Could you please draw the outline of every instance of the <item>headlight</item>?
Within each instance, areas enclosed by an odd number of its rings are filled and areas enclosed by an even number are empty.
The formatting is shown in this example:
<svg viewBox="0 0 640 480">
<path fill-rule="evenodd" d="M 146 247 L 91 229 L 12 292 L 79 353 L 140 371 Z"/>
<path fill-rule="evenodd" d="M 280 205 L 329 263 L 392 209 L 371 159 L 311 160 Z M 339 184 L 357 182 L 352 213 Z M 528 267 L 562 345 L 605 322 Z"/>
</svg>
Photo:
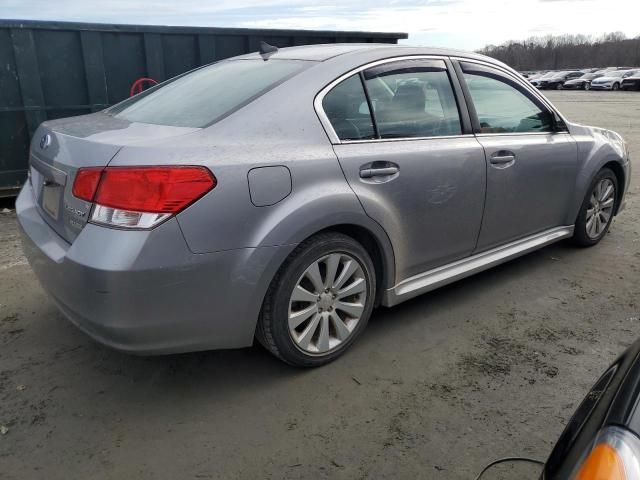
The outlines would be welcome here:
<svg viewBox="0 0 640 480">
<path fill-rule="evenodd" d="M 618 427 L 608 427 L 600 432 L 593 447 L 578 469 L 576 474 L 571 477 L 575 480 L 640 480 L 640 439 L 630 432 Z"/>
</svg>

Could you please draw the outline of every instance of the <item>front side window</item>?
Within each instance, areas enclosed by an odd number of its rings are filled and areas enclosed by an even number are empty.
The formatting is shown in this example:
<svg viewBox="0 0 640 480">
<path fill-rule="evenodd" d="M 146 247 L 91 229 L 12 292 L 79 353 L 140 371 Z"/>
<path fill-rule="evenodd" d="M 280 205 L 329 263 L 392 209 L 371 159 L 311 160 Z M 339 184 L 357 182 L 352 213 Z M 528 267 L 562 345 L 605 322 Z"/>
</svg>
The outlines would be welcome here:
<svg viewBox="0 0 640 480">
<path fill-rule="evenodd" d="M 268 61 L 256 60 L 233 60 L 219 62 L 193 71 L 122 102 L 107 110 L 108 114 L 134 122 L 184 127 L 205 127 L 239 109 L 277 85 L 310 66 L 312 62 L 272 59 Z"/>
<path fill-rule="evenodd" d="M 465 70 L 464 77 L 473 101 L 480 125 L 480 133 L 514 133 L 537 132 L 551 132 L 554 128 L 553 116 L 547 109 L 536 103 L 511 83 L 487 72 L 477 71 L 470 72 Z"/>
<path fill-rule="evenodd" d="M 355 74 L 341 82 L 325 95 L 323 102 L 323 109 L 332 125 L 337 136 L 342 140 L 359 140 L 376 138 L 372 118 L 369 109 L 365 92 L 359 75 Z"/>
<path fill-rule="evenodd" d="M 365 84 L 370 97 L 380 138 L 402 138 L 458 135 L 462 133 L 460 118 L 455 98 L 448 74 L 443 61 L 417 60 L 407 60 L 379 65 L 364 72 Z"/>
</svg>

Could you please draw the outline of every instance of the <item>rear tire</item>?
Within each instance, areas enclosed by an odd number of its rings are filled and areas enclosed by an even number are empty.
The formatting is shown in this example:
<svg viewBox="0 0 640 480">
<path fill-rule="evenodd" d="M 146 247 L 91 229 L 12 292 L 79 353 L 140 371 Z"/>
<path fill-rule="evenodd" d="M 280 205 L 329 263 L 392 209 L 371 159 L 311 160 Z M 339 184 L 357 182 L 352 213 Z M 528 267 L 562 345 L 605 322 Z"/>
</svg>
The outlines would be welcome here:
<svg viewBox="0 0 640 480">
<path fill-rule="evenodd" d="M 591 89 L 591 85 L 590 82 L 586 82 L 584 85 L 584 87 L 585 91 L 589 91 Z"/>
<path fill-rule="evenodd" d="M 598 244 L 608 231 L 617 208 L 618 196 L 618 181 L 613 171 L 608 168 L 603 168 L 595 177 L 589 187 L 586 194 L 576 221 L 574 235 L 572 239 L 575 244 L 582 247 L 589 247 Z"/>
<path fill-rule="evenodd" d="M 272 281 L 264 300 L 256 335 L 261 344 L 277 357 L 289 364 L 301 367 L 316 367 L 331 362 L 344 353 L 364 330 L 373 309 L 376 289 L 376 277 L 373 263 L 365 248 L 351 237 L 335 232 L 327 232 L 311 237 L 299 245 L 284 263 Z"/>
<path fill-rule="evenodd" d="M 618 91 L 620 87 L 618 83 L 614 83 L 612 86 L 612 90 L 614 91 Z"/>
</svg>

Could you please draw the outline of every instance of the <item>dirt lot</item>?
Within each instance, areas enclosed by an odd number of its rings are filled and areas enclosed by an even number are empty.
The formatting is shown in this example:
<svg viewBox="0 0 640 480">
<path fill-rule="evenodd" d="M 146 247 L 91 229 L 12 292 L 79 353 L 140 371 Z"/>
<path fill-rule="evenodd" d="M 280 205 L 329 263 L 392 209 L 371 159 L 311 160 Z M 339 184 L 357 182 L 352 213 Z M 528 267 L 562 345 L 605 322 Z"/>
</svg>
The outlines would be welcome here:
<svg viewBox="0 0 640 480">
<path fill-rule="evenodd" d="M 377 310 L 364 336 L 344 358 L 318 370 L 296 370 L 283 365 L 260 348 L 138 359 L 95 344 L 63 318 L 41 290 L 21 253 L 13 213 L 0 214 L 0 424 L 9 429 L 0 439 L 0 479 L 91 479 L 380 478 L 470 479 L 491 459 L 513 454 L 545 459 L 571 413 L 602 370 L 638 336 L 640 309 L 640 167 L 636 167 L 627 210 L 616 220 L 608 237 L 594 249 L 578 250 L 561 243 L 394 308 Z M 636 158 L 640 156 L 640 93 L 550 92 L 549 97 L 573 120 L 614 129 L 625 135 Z M 524 467 L 505 471 L 512 477 L 535 478 L 535 469 Z"/>
</svg>

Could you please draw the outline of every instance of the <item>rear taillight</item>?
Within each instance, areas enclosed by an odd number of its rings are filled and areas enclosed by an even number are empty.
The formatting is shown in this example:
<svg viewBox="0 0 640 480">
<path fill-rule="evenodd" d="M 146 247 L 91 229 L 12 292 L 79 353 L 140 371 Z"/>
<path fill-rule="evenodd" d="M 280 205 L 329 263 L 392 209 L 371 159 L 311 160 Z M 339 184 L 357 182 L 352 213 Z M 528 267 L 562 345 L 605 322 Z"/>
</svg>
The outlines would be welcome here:
<svg viewBox="0 0 640 480">
<path fill-rule="evenodd" d="M 85 168 L 79 169 L 76 175 L 72 191 L 74 196 L 87 201 L 92 202 L 99 183 L 102 172 L 104 170 L 103 166 L 98 168 Z"/>
<path fill-rule="evenodd" d="M 176 214 L 200 198 L 215 187 L 217 183 L 216 179 L 210 171 L 204 167 L 192 166 L 165 166 L 161 167 L 115 167 L 78 169 L 72 192 L 76 197 L 95 203 L 91 217 L 91 222 L 126 228 L 151 228 L 172 215 Z"/>
</svg>

